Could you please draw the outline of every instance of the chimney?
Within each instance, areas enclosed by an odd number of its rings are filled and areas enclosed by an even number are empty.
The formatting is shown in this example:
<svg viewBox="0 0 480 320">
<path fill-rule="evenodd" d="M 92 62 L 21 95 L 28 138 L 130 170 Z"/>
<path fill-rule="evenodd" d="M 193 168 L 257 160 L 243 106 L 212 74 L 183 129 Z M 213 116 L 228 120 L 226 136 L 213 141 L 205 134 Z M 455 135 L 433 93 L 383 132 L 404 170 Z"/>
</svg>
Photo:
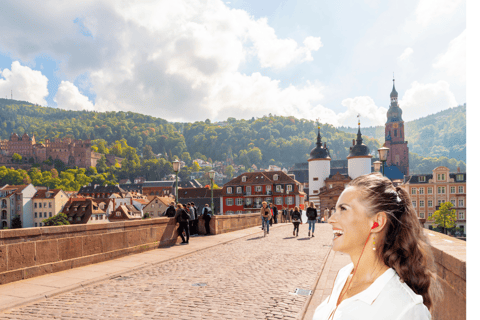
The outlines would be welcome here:
<svg viewBox="0 0 480 320">
<path fill-rule="evenodd" d="M 326 149 L 326 142 L 324 142 L 324 149 Z"/>
<path fill-rule="evenodd" d="M 457 169 L 457 173 L 460 173 L 460 167 L 458 165 Z"/>
</svg>

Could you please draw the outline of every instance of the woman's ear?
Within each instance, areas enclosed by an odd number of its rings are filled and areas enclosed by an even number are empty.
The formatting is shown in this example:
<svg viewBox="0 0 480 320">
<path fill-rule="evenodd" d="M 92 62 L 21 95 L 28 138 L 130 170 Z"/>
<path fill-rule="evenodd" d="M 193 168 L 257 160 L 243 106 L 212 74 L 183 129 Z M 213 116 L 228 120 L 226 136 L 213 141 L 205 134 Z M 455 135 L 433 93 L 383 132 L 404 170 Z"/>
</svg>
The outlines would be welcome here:
<svg viewBox="0 0 480 320">
<path fill-rule="evenodd" d="M 387 222 L 387 214 L 384 212 L 380 212 L 376 214 L 374 219 L 372 222 L 372 231 L 376 232 L 380 232 L 385 226 Z"/>
</svg>

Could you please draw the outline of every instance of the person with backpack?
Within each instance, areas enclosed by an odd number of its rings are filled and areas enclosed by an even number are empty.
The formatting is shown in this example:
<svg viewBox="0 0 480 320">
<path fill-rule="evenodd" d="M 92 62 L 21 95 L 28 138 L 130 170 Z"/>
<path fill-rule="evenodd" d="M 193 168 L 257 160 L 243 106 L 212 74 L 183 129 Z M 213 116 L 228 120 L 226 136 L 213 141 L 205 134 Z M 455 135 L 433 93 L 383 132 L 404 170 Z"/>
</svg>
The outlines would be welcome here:
<svg viewBox="0 0 480 320">
<path fill-rule="evenodd" d="M 260 212 L 262 220 L 262 229 L 263 231 L 265 227 L 268 235 L 269 231 L 270 222 L 272 218 L 272 214 L 270 210 L 271 209 L 267 207 L 267 202 L 263 201 L 262 203 L 262 207 Z"/>
<path fill-rule="evenodd" d="M 211 209 L 208 204 L 205 204 L 205 205 L 202 211 L 202 215 L 205 222 L 205 225 L 206 235 L 210 235 L 210 222 L 212 213 Z"/>
<path fill-rule="evenodd" d="M 191 206 L 194 210 L 194 218 L 195 218 L 193 222 L 193 227 L 192 234 L 194 235 L 198 235 L 198 209 L 195 205 L 194 202 L 191 202 Z"/>
<path fill-rule="evenodd" d="M 178 234 L 181 236 L 182 240 L 182 244 L 188 244 L 189 242 L 189 224 L 190 216 L 184 208 L 185 207 L 181 204 L 177 204 L 177 208 L 175 216 L 176 221 L 179 223 Z M 183 232 L 185 232 L 185 236 L 184 237 Z"/>
<path fill-rule="evenodd" d="M 301 223 L 301 214 L 298 207 L 295 207 L 293 212 L 291 216 L 294 227 L 293 232 L 293 236 L 297 236 L 298 238 L 299 226 Z"/>
<path fill-rule="evenodd" d="M 176 212 L 175 207 L 175 203 L 173 200 L 170 204 L 170 205 L 166 210 L 164 215 L 167 217 L 175 217 Z"/>
<path fill-rule="evenodd" d="M 312 233 L 312 237 L 314 237 L 315 225 L 317 218 L 318 215 L 317 210 L 315 207 L 315 204 L 312 202 L 310 202 L 309 206 L 306 211 L 306 215 L 307 215 L 309 227 L 308 236 L 310 236 L 310 230 Z"/>
</svg>

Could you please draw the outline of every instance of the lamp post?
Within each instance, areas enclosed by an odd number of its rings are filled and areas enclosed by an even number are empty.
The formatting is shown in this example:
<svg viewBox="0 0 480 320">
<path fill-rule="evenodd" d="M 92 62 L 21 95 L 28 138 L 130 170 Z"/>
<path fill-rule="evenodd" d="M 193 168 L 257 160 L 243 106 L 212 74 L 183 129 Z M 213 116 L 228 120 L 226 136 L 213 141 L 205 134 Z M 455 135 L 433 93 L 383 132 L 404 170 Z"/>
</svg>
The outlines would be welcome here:
<svg viewBox="0 0 480 320">
<path fill-rule="evenodd" d="M 382 162 L 380 161 L 376 161 L 373 163 L 374 167 L 374 172 L 380 172 L 382 164 Z"/>
<path fill-rule="evenodd" d="M 212 212 L 214 215 L 214 210 L 213 193 L 213 188 L 215 173 L 217 173 L 213 170 L 210 170 L 208 173 L 209 177 L 211 181 L 211 186 L 210 184 L 211 192 L 211 204 Z"/>
<path fill-rule="evenodd" d="M 175 172 L 176 176 L 176 188 L 175 195 L 176 203 L 178 203 L 178 173 L 180 170 L 180 163 L 177 158 L 172 164 L 173 164 L 173 171 Z"/>
<path fill-rule="evenodd" d="M 387 159 L 389 148 L 385 147 L 385 144 L 383 147 L 378 149 L 379 156 L 382 163 L 382 173 L 384 177 L 385 175 L 384 171 L 385 165 L 385 161 L 386 163 Z"/>
</svg>

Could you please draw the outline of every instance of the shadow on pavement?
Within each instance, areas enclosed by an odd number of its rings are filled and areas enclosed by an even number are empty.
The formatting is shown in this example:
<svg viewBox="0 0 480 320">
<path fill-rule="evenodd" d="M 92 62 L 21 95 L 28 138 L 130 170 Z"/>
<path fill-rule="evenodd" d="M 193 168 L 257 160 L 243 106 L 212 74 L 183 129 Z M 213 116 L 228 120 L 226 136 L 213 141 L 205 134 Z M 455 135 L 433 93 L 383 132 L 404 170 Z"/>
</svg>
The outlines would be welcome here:
<svg viewBox="0 0 480 320">
<path fill-rule="evenodd" d="M 299 238 L 296 240 L 309 240 L 312 238 L 308 237 L 304 237 L 306 238 Z"/>
<path fill-rule="evenodd" d="M 286 237 L 282 239 L 292 239 L 297 238 L 292 236 L 290 237 Z"/>
<path fill-rule="evenodd" d="M 247 239 L 247 241 L 254 240 L 256 240 L 266 238 L 263 236 L 258 236 L 258 237 Z"/>
</svg>

